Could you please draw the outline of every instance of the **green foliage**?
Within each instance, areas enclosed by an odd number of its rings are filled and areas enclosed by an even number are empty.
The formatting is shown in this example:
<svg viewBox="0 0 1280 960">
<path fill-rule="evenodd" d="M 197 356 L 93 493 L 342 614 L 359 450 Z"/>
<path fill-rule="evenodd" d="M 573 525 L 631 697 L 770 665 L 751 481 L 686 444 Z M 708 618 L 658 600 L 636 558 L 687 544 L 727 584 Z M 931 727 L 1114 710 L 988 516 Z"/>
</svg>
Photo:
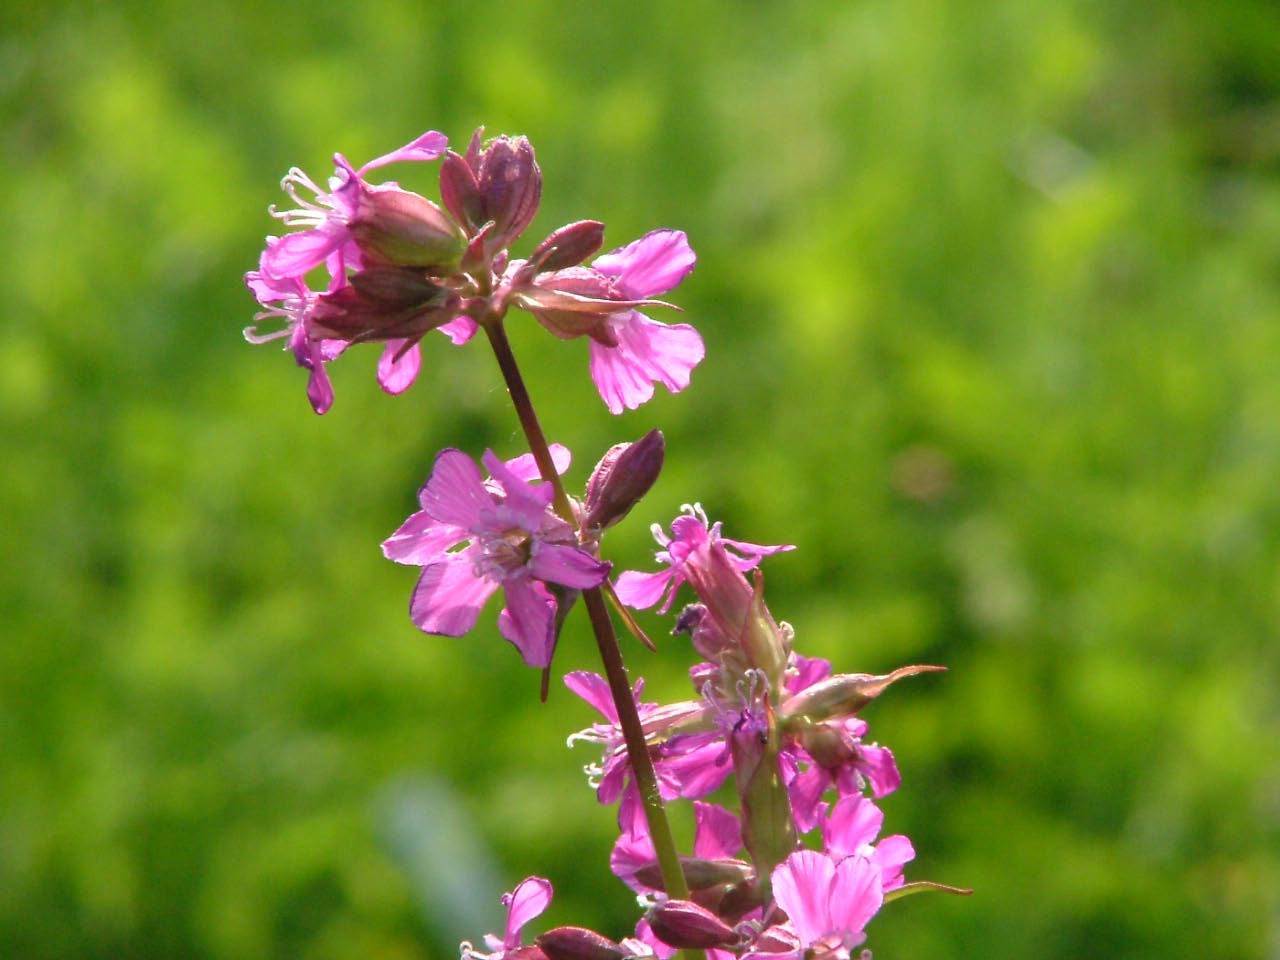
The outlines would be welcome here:
<svg viewBox="0 0 1280 960">
<path fill-rule="evenodd" d="M 420 636 L 404 614 L 414 573 L 383 561 L 377 543 L 403 519 L 438 447 L 518 452 L 517 430 L 485 350 L 432 342 L 421 382 L 397 400 L 376 390 L 371 350 L 335 364 L 337 406 L 317 419 L 289 357 L 239 340 L 253 307 L 238 278 L 255 263 L 278 179 L 293 163 L 323 177 L 332 150 L 367 159 L 432 126 L 461 141 L 476 124 L 531 136 L 546 174 L 546 200 L 529 242 L 568 219 L 602 217 L 615 245 L 664 224 L 687 229 L 702 260 L 677 297 L 709 344 L 690 391 L 614 420 L 593 396 L 583 343 L 559 344 L 523 320 L 511 330 L 550 435 L 576 450 L 575 483 L 608 445 L 661 425 L 669 442 L 665 477 L 608 543 L 622 567 L 648 563 L 647 527 L 695 498 L 740 538 L 800 546 L 768 564 L 770 607 L 796 627 L 799 647 L 855 671 L 940 661 L 952 672 L 897 685 L 866 712 L 874 732 L 899 753 L 905 788 L 886 803 L 889 827 L 916 839 L 915 877 L 977 888 L 974 898 L 914 897 L 888 908 L 871 929 L 878 956 L 1011 958 L 1269 956 L 1280 934 L 1280 699 L 1280 377 L 1279 19 L 1272 3 L 771 2 L 340 4 L 65 4 L 6 11 L 1 101 L 8 317 L 0 344 L 0 745 L 0 955 L 27 958 L 441 958 L 498 923 L 497 895 L 529 872 L 550 876 L 559 894 L 548 920 L 624 932 L 632 901 L 605 868 L 612 828 L 562 741 L 591 715 L 562 690 L 538 706 L 536 681 L 491 626 L 460 642 Z M 628 654 L 659 698 L 684 694 L 685 649 Z M 575 616 L 562 645 L 563 668 L 590 668 L 592 644 Z"/>
</svg>

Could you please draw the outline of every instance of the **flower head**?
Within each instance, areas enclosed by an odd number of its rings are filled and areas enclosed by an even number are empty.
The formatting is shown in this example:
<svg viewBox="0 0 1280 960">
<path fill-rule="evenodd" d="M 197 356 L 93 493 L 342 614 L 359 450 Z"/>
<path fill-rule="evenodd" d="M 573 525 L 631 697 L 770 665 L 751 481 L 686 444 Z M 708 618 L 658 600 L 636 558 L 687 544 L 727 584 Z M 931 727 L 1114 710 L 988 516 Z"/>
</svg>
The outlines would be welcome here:
<svg viewBox="0 0 1280 960">
<path fill-rule="evenodd" d="M 502 588 L 506 605 L 499 616 L 499 631 L 518 649 L 528 665 L 541 668 L 549 665 L 554 648 L 556 600 L 547 583 L 580 590 L 600 584 L 610 567 L 579 546 L 573 528 L 551 510 L 552 484 L 530 482 L 537 471 L 528 455 L 505 464 L 488 450 L 482 460 L 491 477 L 486 481 L 473 459 L 452 448 L 438 454 L 430 476 L 419 492 L 420 507 L 382 546 L 388 559 L 423 567 L 411 601 L 411 620 L 425 632 L 459 637 L 472 629 L 488 596 Z M 566 465 L 568 452 L 560 447 L 555 452 Z"/>
</svg>

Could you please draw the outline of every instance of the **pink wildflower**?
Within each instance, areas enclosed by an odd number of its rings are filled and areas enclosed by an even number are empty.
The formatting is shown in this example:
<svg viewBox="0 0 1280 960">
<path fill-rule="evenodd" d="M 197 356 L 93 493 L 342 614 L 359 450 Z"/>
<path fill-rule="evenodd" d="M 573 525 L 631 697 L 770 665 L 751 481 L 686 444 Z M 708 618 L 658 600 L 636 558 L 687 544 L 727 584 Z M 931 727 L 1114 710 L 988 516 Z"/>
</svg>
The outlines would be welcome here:
<svg viewBox="0 0 1280 960">
<path fill-rule="evenodd" d="M 245 278 L 246 283 L 264 309 L 255 315 L 255 321 L 284 320 L 284 327 L 262 334 L 255 325 L 245 328 L 244 335 L 249 342 L 257 344 L 287 338 L 287 347 L 293 354 L 298 365 L 310 371 L 307 390 L 309 400 L 316 413 L 323 414 L 332 406 L 334 395 L 332 385 L 324 365 L 342 353 L 347 344 L 342 341 L 313 338 L 309 329 L 317 298 L 300 277 L 273 279 L 261 271 L 250 271 Z"/>
<path fill-rule="evenodd" d="M 864 928 L 884 903 L 880 868 L 866 858 L 854 855 L 837 860 L 816 851 L 802 850 L 792 854 L 772 872 L 772 886 L 776 902 L 789 918 L 780 930 L 766 931 L 761 939 L 789 945 L 794 942 L 799 949 L 788 950 L 780 955 L 798 957 L 812 949 L 815 955 L 847 960 L 850 949 L 865 940 Z M 757 943 L 757 949 L 743 957 L 777 959 L 779 955 Z"/>
<path fill-rule="evenodd" d="M 608 338 L 617 342 L 609 346 L 596 337 L 590 343 L 590 367 L 593 380 L 610 413 L 619 414 L 624 408 L 635 409 L 652 397 L 655 383 L 660 383 L 673 393 L 688 387 L 692 370 L 704 357 L 705 350 L 701 337 L 692 326 L 685 324 L 668 325 L 654 320 L 632 308 L 610 314 L 607 320 Z M 677 286 L 692 270 L 697 259 L 682 231 L 656 230 L 633 242 L 599 257 L 591 264 L 596 271 L 612 279 L 617 292 L 629 300 L 646 300 L 663 294 Z"/>
<path fill-rule="evenodd" d="M 528 455 L 505 464 L 488 450 L 482 459 L 492 478 L 486 483 L 473 459 L 452 448 L 441 452 L 418 496 L 422 509 L 413 515 L 382 545 L 387 558 L 423 568 L 411 602 L 411 619 L 424 632 L 460 637 L 473 628 L 487 597 L 502 587 L 506 604 L 499 617 L 500 633 L 518 649 L 528 665 L 541 668 L 549 665 L 554 648 L 556 601 L 546 583 L 582 590 L 600 584 L 610 567 L 579 546 L 573 528 L 550 509 L 553 494 L 551 483 L 529 483 L 537 471 Z M 562 462 L 567 461 L 567 451 L 558 447 Z"/>
</svg>

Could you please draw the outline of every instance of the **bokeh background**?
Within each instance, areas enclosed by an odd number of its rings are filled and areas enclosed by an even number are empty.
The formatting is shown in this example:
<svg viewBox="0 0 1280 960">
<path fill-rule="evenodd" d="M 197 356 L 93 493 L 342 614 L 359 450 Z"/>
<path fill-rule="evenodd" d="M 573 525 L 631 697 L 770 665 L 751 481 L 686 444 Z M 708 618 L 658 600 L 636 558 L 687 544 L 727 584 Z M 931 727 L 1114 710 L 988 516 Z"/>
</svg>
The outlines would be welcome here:
<svg viewBox="0 0 1280 960">
<path fill-rule="evenodd" d="M 578 485 L 601 450 L 656 425 L 667 431 L 670 463 L 657 488 L 607 546 L 623 568 L 651 562 L 647 526 L 696 499 L 740 538 L 799 545 L 768 564 L 771 607 L 796 627 L 798 648 L 859 672 L 937 661 L 952 672 L 910 680 L 867 711 L 877 737 L 897 750 L 905 787 L 885 802 L 889 827 L 916 839 L 914 875 L 977 888 L 974 898 L 916 897 L 887 908 L 871 928 L 877 957 L 1280 957 L 1280 178 L 1280 10 L 1268 0 L 1178 4 L 932 0 L 447 3 L 156 2 L 4 5 L 0 37 L 4 322 L 0 349 L 0 956 L 19 958 L 445 958 L 501 921 L 497 896 L 530 872 L 552 878 L 558 898 L 546 920 L 625 933 L 634 904 L 605 868 L 614 826 L 581 777 L 593 751 L 563 745 L 593 715 L 561 689 L 539 706 L 535 676 L 497 636 L 491 607 L 474 636 L 455 641 L 419 635 L 405 615 L 414 572 L 383 561 L 377 545 L 406 515 L 438 447 L 520 452 L 514 420 L 485 347 L 432 341 L 418 385 L 392 400 L 374 385 L 375 350 L 355 350 L 333 367 L 339 399 L 329 416 L 314 417 L 290 357 L 240 339 L 254 309 L 240 276 L 255 264 L 280 176 L 293 164 L 326 177 L 335 148 L 361 162 L 434 127 L 463 142 L 476 125 L 532 137 L 546 176 L 545 204 L 528 243 L 571 218 L 603 218 L 615 245 L 664 224 L 687 229 L 701 262 L 676 297 L 709 345 L 690 390 L 613 419 L 593 396 L 583 343 L 557 343 L 526 319 L 510 324 L 549 432 L 575 449 Z M 688 649 L 669 640 L 661 657 L 628 650 L 655 698 L 685 697 Z M 590 667 L 593 646 L 576 616 L 561 643 L 563 668 Z M 431 170 L 400 169 L 405 185 L 432 192 Z"/>
</svg>

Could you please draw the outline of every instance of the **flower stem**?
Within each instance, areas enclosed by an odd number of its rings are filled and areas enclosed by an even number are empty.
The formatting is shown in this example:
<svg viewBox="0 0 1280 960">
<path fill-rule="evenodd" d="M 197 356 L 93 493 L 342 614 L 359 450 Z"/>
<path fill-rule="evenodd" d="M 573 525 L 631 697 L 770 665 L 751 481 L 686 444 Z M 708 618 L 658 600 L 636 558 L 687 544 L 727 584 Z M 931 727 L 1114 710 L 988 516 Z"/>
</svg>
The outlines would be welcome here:
<svg viewBox="0 0 1280 960">
<path fill-rule="evenodd" d="M 641 798 L 650 836 L 656 852 L 667 895 L 673 899 L 688 899 L 689 893 L 660 795 L 656 777 L 615 631 L 600 587 L 585 589 L 582 594 L 618 716 L 633 773 Z M 532 453 L 543 479 L 553 485 L 556 512 L 568 522 L 577 526 L 570 502 L 553 462 L 549 448 L 503 327 L 501 318 L 489 316 L 481 324 L 488 337 Z"/>
</svg>

